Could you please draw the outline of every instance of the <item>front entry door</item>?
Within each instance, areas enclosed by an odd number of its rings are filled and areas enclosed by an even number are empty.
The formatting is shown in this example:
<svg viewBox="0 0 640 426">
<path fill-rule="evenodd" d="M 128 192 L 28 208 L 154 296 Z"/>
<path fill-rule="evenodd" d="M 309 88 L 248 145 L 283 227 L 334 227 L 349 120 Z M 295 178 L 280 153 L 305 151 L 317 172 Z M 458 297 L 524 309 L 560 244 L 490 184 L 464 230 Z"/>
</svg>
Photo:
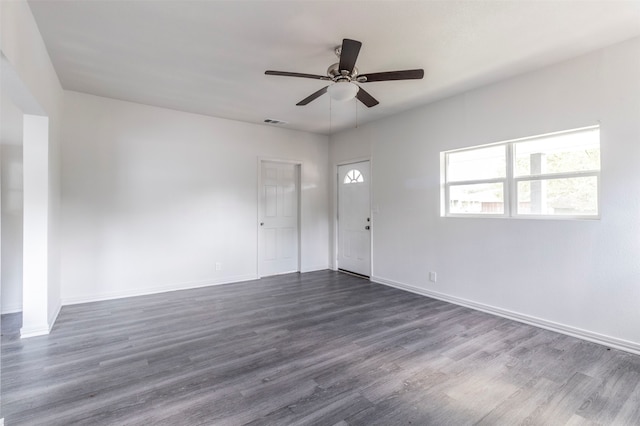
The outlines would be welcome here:
<svg viewBox="0 0 640 426">
<path fill-rule="evenodd" d="M 371 245 L 370 194 L 370 165 L 368 161 L 338 166 L 338 269 L 370 277 L 371 262 L 370 255 Z"/>
<path fill-rule="evenodd" d="M 298 229 L 299 193 L 298 189 L 299 175 L 299 166 L 292 164 L 261 161 L 261 178 L 259 218 L 259 276 L 267 276 L 299 271 Z"/>
</svg>

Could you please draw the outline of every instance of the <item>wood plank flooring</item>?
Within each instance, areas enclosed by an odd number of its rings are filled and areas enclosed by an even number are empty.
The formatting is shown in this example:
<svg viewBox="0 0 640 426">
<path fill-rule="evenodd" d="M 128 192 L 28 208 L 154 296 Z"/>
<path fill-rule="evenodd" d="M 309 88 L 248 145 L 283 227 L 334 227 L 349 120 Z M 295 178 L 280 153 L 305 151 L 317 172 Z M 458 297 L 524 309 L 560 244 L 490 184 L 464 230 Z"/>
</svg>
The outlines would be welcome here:
<svg viewBox="0 0 640 426">
<path fill-rule="evenodd" d="M 265 278 L 257 281 L 64 307 L 51 335 L 19 340 L 19 315 L 3 316 L 1 403 L 6 425 L 264 425 L 580 425 L 640 425 L 640 357 L 512 321 L 369 282 L 359 278 L 330 271 Z"/>
</svg>

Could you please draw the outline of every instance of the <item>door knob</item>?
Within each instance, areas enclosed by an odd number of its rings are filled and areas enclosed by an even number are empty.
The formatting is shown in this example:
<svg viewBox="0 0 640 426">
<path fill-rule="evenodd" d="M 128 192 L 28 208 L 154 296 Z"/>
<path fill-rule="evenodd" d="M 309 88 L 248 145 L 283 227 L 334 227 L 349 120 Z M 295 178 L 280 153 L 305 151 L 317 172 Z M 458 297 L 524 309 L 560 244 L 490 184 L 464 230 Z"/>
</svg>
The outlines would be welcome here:
<svg viewBox="0 0 640 426">
<path fill-rule="evenodd" d="M 260 226 L 263 226 L 264 224 L 264 222 L 260 222 Z"/>
<path fill-rule="evenodd" d="M 365 227 L 366 230 L 370 230 L 370 226 L 368 225 L 366 226 Z"/>
</svg>

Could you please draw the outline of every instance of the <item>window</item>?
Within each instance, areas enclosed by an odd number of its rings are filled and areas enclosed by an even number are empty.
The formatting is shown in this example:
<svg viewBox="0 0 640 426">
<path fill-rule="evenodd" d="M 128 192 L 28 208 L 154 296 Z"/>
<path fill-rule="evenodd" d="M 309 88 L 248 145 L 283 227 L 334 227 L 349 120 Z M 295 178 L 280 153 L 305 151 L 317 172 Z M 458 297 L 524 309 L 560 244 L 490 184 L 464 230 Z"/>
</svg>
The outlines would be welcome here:
<svg viewBox="0 0 640 426">
<path fill-rule="evenodd" d="M 360 171 L 356 169 L 352 169 L 347 172 L 343 181 L 344 184 L 359 183 L 365 182 L 364 181 L 364 179 Z"/>
<path fill-rule="evenodd" d="M 599 126 L 590 127 L 484 146 L 443 152 L 443 186 L 444 216 L 474 215 L 479 216 L 524 217 L 563 217 L 592 218 L 598 216 L 600 161 L 600 149 Z"/>
</svg>

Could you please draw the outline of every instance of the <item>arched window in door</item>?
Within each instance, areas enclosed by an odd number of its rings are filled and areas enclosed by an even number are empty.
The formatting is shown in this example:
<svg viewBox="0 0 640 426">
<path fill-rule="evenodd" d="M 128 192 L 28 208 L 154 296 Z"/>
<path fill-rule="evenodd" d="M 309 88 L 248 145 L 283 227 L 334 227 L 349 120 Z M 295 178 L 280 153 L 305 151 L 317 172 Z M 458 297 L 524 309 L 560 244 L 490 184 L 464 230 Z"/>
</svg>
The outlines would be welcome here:
<svg viewBox="0 0 640 426">
<path fill-rule="evenodd" d="M 364 182 L 364 179 L 360 171 L 356 169 L 350 169 L 346 174 L 343 181 L 344 184 L 360 183 Z"/>
</svg>

